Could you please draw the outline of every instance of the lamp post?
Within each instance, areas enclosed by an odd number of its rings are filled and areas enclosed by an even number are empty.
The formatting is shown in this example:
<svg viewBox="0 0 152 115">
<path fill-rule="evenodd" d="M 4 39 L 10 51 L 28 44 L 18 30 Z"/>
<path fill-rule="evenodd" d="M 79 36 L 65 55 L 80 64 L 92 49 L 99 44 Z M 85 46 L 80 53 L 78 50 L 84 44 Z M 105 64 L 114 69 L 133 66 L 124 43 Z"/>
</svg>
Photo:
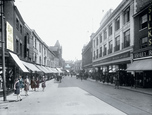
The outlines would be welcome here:
<svg viewBox="0 0 152 115">
<path fill-rule="evenodd" d="M 5 72 L 5 46 L 4 33 L 4 8 L 3 10 L 4 4 L 4 0 L 1 0 L 1 34 L 2 48 L 2 70 L 3 84 L 3 100 L 6 101 L 6 78 L 5 75 L 6 77 Z"/>
</svg>

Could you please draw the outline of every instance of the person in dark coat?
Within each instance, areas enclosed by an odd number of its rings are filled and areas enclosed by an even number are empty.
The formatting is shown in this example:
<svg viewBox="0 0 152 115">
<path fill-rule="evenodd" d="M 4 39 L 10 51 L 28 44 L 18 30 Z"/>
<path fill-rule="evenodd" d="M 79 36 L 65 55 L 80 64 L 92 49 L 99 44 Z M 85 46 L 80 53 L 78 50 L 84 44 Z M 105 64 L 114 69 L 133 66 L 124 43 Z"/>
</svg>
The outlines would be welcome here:
<svg viewBox="0 0 152 115">
<path fill-rule="evenodd" d="M 20 95 L 20 83 L 18 78 L 15 79 L 14 88 L 14 92 L 17 96 L 17 101 L 22 101 L 22 99 Z"/>
<path fill-rule="evenodd" d="M 32 91 L 34 89 L 35 92 L 36 90 L 36 82 L 34 76 L 33 77 L 31 80 L 31 85 Z"/>
<path fill-rule="evenodd" d="M 38 76 L 36 79 L 36 88 L 39 89 L 39 84 L 40 82 Z"/>
<path fill-rule="evenodd" d="M 43 92 L 46 86 L 46 84 L 45 77 L 43 75 L 42 82 L 42 86 L 43 90 L 42 90 Z"/>
</svg>

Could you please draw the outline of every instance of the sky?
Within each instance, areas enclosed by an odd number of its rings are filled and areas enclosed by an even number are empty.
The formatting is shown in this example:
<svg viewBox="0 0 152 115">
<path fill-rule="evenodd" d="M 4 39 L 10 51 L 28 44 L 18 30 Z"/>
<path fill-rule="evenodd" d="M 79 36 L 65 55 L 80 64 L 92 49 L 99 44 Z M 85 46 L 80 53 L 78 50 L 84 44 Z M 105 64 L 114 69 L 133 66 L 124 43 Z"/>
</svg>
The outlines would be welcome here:
<svg viewBox="0 0 152 115">
<path fill-rule="evenodd" d="M 65 60 L 81 60 L 82 58 L 82 54 L 81 56 L 83 46 L 87 44 L 90 40 L 91 33 L 95 33 L 100 26 L 100 21 L 101 21 L 103 17 L 109 9 L 113 9 L 113 10 L 119 5 L 122 0 L 15 0 L 15 4 L 17 7 L 22 17 L 26 23 L 30 28 L 35 30 L 41 39 L 49 46 L 54 46 L 57 40 L 58 40 L 60 44 L 62 47 L 62 58 Z"/>
</svg>

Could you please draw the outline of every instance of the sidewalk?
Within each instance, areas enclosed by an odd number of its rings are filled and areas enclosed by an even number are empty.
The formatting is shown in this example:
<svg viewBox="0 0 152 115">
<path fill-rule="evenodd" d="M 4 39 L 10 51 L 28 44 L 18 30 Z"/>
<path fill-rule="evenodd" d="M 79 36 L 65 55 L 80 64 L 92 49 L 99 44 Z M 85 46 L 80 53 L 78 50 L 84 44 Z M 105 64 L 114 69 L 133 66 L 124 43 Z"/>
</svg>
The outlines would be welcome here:
<svg viewBox="0 0 152 115">
<path fill-rule="evenodd" d="M 135 87 L 131 88 L 130 86 L 119 86 L 119 88 L 120 88 L 133 91 L 145 94 L 152 95 L 152 88 L 133 88 Z M 114 87 L 114 84 L 108 83 L 105 82 L 105 83 L 91 79 L 92 78 L 88 78 L 88 80 L 100 83 L 104 85 L 108 85 Z"/>
</svg>

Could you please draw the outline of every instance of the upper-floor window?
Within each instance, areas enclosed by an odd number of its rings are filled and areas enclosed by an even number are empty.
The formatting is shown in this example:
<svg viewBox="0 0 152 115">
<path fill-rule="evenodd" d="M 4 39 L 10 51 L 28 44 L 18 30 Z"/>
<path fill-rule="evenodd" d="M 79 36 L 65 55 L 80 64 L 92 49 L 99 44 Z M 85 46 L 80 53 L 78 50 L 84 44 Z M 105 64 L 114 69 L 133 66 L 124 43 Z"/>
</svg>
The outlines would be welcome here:
<svg viewBox="0 0 152 115">
<path fill-rule="evenodd" d="M 105 28 L 104 33 L 104 40 L 107 39 L 107 30 Z"/>
<path fill-rule="evenodd" d="M 19 53 L 19 42 L 16 38 L 16 53 Z"/>
<path fill-rule="evenodd" d="M 107 53 L 107 44 L 104 45 L 104 50 L 103 55 L 106 55 Z"/>
<path fill-rule="evenodd" d="M 102 57 L 102 47 L 100 47 L 100 55 L 98 56 Z"/>
<path fill-rule="evenodd" d="M 96 39 L 96 44 L 98 47 L 98 36 Z"/>
<path fill-rule="evenodd" d="M 37 48 L 37 42 L 36 44 L 37 40 L 35 38 L 35 48 Z"/>
<path fill-rule="evenodd" d="M 95 48 L 95 39 L 93 42 Z"/>
<path fill-rule="evenodd" d="M 41 54 L 41 44 L 39 42 L 39 51 Z"/>
<path fill-rule="evenodd" d="M 113 35 L 112 34 L 112 23 L 109 27 L 109 36 Z"/>
<path fill-rule="evenodd" d="M 95 50 L 94 53 L 94 57 L 93 57 L 95 60 Z"/>
<path fill-rule="evenodd" d="M 124 33 L 124 48 L 128 47 L 129 45 L 130 47 L 130 30 L 129 30 L 125 32 Z"/>
<path fill-rule="evenodd" d="M 120 17 L 118 17 L 115 21 L 115 30 L 116 32 L 119 28 L 120 30 Z"/>
<path fill-rule="evenodd" d="M 97 53 L 96 58 L 98 58 L 98 48 L 96 51 Z"/>
<path fill-rule="evenodd" d="M 19 21 L 16 17 L 16 29 L 19 30 Z"/>
<path fill-rule="evenodd" d="M 102 33 L 98 36 L 100 36 L 100 44 L 102 41 Z"/>
<path fill-rule="evenodd" d="M 113 40 L 109 41 L 109 48 L 108 53 L 112 53 L 112 41 Z"/>
<path fill-rule="evenodd" d="M 120 36 L 119 36 L 115 38 L 115 51 L 121 50 L 120 49 Z"/>
<path fill-rule="evenodd" d="M 144 48 L 148 46 L 148 37 L 143 37 L 145 38 L 141 38 L 141 48 Z"/>
<path fill-rule="evenodd" d="M 147 18 L 147 14 L 146 14 L 142 16 L 141 19 L 141 29 L 145 28 L 146 26 L 147 28 L 147 23 L 148 19 Z"/>
<path fill-rule="evenodd" d="M 124 12 L 124 24 L 125 24 L 130 21 L 130 8 L 127 8 Z"/>
<path fill-rule="evenodd" d="M 22 58 L 22 43 L 20 43 L 20 55 Z"/>
<path fill-rule="evenodd" d="M 20 26 L 20 33 L 22 34 L 23 29 L 21 24 Z"/>
</svg>

